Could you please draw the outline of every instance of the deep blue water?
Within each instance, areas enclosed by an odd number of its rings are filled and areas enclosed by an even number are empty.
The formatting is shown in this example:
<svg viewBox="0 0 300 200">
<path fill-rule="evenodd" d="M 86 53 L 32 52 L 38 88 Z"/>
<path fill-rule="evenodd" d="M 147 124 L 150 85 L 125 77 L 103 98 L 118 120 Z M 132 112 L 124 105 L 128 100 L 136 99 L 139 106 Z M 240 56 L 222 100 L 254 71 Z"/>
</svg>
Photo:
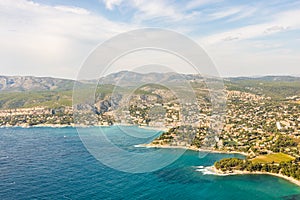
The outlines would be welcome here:
<svg viewBox="0 0 300 200">
<path fill-rule="evenodd" d="M 172 164 L 155 172 L 134 174 L 117 171 L 104 165 L 96 159 L 86 150 L 74 128 L 1 128 L 0 133 L 0 200 L 11 199 L 181 199 L 226 199 L 300 199 L 300 188 L 280 178 L 264 175 L 217 176 L 211 175 L 204 175 L 196 170 L 196 166 L 211 166 L 216 160 L 226 157 L 239 155 L 210 154 L 200 159 L 197 152 L 188 151 Z M 147 141 L 142 138 L 135 139 L 123 135 L 114 127 L 104 129 L 109 138 L 116 141 L 124 150 L 141 152 L 152 151 L 154 149 L 135 148 L 134 145 Z M 144 134 L 152 133 L 151 131 L 127 126 L 127 131 Z M 164 149 L 162 153 L 167 155 L 172 153 L 172 149 Z M 86 131 L 94 132 L 95 128 L 87 128 Z"/>
</svg>

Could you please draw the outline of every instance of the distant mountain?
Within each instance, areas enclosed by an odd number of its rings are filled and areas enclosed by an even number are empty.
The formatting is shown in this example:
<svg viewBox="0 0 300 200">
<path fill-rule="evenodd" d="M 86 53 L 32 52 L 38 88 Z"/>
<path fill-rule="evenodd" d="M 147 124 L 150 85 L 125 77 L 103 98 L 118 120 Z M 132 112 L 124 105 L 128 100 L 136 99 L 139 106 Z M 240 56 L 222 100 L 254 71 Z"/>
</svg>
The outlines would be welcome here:
<svg viewBox="0 0 300 200">
<path fill-rule="evenodd" d="M 44 106 L 50 107 L 71 106 L 72 104 L 72 96 L 74 80 L 46 77 L 20 76 L 0 76 L 0 109 L 25 107 Z M 224 83 L 227 90 L 234 90 L 269 96 L 275 99 L 282 100 L 292 96 L 300 96 L 300 77 L 286 76 L 266 76 L 264 77 L 246 77 L 224 78 Z M 139 84 L 142 85 L 146 85 L 150 83 L 165 84 L 173 84 L 173 86 L 181 86 L 183 80 L 187 81 L 198 80 L 203 81 L 203 77 L 199 75 L 192 75 L 172 73 L 149 73 L 145 74 L 127 71 L 121 71 L 121 72 L 110 74 L 102 78 L 100 78 L 99 83 L 105 84 L 100 91 L 101 95 L 107 95 L 114 90 L 114 84 L 125 90 L 130 90 L 130 86 Z M 79 82 L 79 88 L 83 89 L 83 91 L 92 84 L 96 84 L 99 80 L 85 80 Z M 203 84 L 193 83 L 193 88 L 197 90 L 197 87 L 203 87 Z M 138 91 L 142 94 L 148 91 Z"/>
<path fill-rule="evenodd" d="M 74 80 L 57 78 L 45 77 L 23 76 L 0 76 L 0 92 L 4 92 L 41 91 L 49 91 L 72 90 L 73 88 Z M 99 83 L 104 84 L 111 84 L 121 86 L 127 86 L 146 83 L 179 83 L 183 81 L 199 80 L 203 80 L 203 77 L 201 75 L 187 74 L 180 74 L 171 72 L 165 73 L 148 73 L 146 74 L 129 71 L 121 71 L 119 72 L 110 74 L 106 76 L 99 79 Z M 225 82 L 240 83 L 243 85 L 250 83 L 250 85 L 256 84 L 261 81 L 264 82 L 300 82 L 300 77 L 286 76 L 265 76 L 261 77 L 244 77 L 224 78 Z M 79 83 L 83 85 L 94 84 L 98 82 L 97 80 L 83 80 Z"/>
<path fill-rule="evenodd" d="M 34 91 L 47 91 L 70 90 L 73 88 L 74 80 L 46 77 L 22 76 L 0 76 L 0 92 L 11 92 Z M 201 79 L 201 77 L 197 75 L 185 75 L 174 73 L 152 73 L 144 74 L 128 71 L 120 71 L 122 72 L 113 73 L 99 79 L 99 83 L 106 84 L 112 84 L 122 86 L 136 85 L 138 83 L 155 83 L 162 82 L 160 83 L 171 82 L 179 82 L 185 80 Z M 83 80 L 79 82 L 83 85 L 92 84 L 98 83 L 98 80 Z"/>
<path fill-rule="evenodd" d="M 146 74 L 129 71 L 121 71 L 116 73 L 110 74 L 102 78 L 101 77 L 99 81 L 100 83 L 109 84 L 114 84 L 122 86 L 126 86 L 139 83 L 167 83 L 178 82 L 186 80 L 198 80 L 203 79 L 200 75 L 186 74 L 180 74 L 172 72 L 162 73 L 148 73 Z"/>
<path fill-rule="evenodd" d="M 22 76 L 0 76 L 0 91 L 8 91 L 12 92 L 12 91 L 16 92 L 25 91 L 44 91 L 63 90 L 67 90 L 72 89 L 74 81 L 72 80 L 55 78 L 45 77 Z"/>
<path fill-rule="evenodd" d="M 225 78 L 225 79 L 233 81 L 243 81 L 247 80 L 258 81 L 264 81 L 273 82 L 271 81 L 278 82 L 291 82 L 300 81 L 300 77 L 294 76 L 264 76 L 260 77 L 241 77 Z"/>
</svg>

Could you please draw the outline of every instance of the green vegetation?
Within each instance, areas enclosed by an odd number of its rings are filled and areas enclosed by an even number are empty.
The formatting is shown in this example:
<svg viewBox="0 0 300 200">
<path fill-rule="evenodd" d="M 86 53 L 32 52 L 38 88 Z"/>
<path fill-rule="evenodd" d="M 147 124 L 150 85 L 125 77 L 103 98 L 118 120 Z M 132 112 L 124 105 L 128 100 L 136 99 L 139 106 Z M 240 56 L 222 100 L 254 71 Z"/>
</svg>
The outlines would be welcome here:
<svg viewBox="0 0 300 200">
<path fill-rule="evenodd" d="M 5 91 L 7 92 L 1 92 L 0 101 L 0 109 L 42 106 L 62 106 L 71 105 L 72 99 L 72 91 L 74 82 L 70 80 L 65 80 L 58 84 L 55 90 L 46 90 L 40 91 L 36 90 L 13 92 Z M 228 90 L 232 90 L 253 93 L 253 94 L 269 96 L 276 100 L 284 100 L 288 97 L 297 95 L 300 96 L 300 78 L 286 77 L 280 77 L 276 79 L 276 77 L 267 77 L 263 78 L 254 79 L 248 78 L 237 78 L 225 80 L 225 86 Z M 96 97 L 101 98 L 110 95 L 113 91 L 118 93 L 127 92 L 131 90 L 129 86 L 125 87 L 121 87 L 108 84 L 103 84 L 97 86 L 96 93 Z M 134 91 L 136 95 L 149 94 L 153 95 L 153 91 L 158 90 L 169 90 L 169 89 L 158 84 L 146 84 Z M 204 82 L 200 81 L 201 82 L 191 82 L 191 86 L 197 95 L 200 95 L 207 98 L 207 88 Z M 184 86 L 182 91 L 179 82 L 172 84 L 172 90 L 174 87 L 183 94 L 189 92 L 185 90 Z M 82 90 L 83 96 L 86 88 L 92 85 L 88 83 L 78 83 L 78 89 Z M 185 95 L 189 96 L 190 94 Z"/>
<path fill-rule="evenodd" d="M 214 166 L 217 167 L 215 168 L 224 172 L 231 172 L 235 170 L 243 171 L 256 172 L 266 172 L 280 174 L 300 180 L 300 167 L 298 163 L 296 162 L 291 161 L 287 162 L 281 162 L 278 164 L 261 163 L 257 162 L 256 163 L 248 160 L 244 160 L 235 158 L 226 158 L 219 161 L 215 162 Z"/>
<path fill-rule="evenodd" d="M 297 147 L 298 145 L 298 143 L 292 139 L 292 138 L 280 135 L 274 144 L 270 149 L 271 150 L 274 152 L 283 152 L 286 147 Z"/>
<path fill-rule="evenodd" d="M 275 154 L 271 154 L 258 156 L 255 158 L 251 160 L 254 163 L 260 163 L 264 164 L 271 163 L 269 164 L 273 163 L 277 163 L 278 164 L 282 162 L 286 162 L 293 161 L 295 158 L 289 155 L 282 153 L 273 153 Z"/>
<path fill-rule="evenodd" d="M 39 92 L 7 92 L 3 93 L 0 97 L 0 108 L 3 109 L 25 108 L 39 107 L 44 106 L 52 108 L 55 108 L 63 106 L 71 106 L 72 104 L 72 91 L 41 91 Z"/>
<path fill-rule="evenodd" d="M 224 171 L 240 170 L 244 170 L 247 166 L 247 165 L 246 161 L 238 158 L 225 158 L 217 162 L 215 162 L 214 166 L 218 169 Z"/>
<path fill-rule="evenodd" d="M 300 96 L 300 78 L 286 77 L 264 77 L 262 78 L 252 78 L 254 79 L 248 78 L 241 78 L 231 79 L 230 81 L 226 81 L 225 84 L 228 90 L 233 90 L 253 93 L 259 95 L 264 95 L 272 97 L 273 99 L 280 100 L 284 100 L 286 97 L 298 95 Z"/>
</svg>

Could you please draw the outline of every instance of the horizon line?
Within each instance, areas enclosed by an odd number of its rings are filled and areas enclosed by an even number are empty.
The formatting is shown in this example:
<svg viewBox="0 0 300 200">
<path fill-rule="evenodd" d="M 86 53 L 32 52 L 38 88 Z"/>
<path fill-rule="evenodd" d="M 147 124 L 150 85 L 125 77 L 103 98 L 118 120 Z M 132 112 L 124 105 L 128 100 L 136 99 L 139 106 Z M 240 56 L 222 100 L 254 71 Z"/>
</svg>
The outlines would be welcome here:
<svg viewBox="0 0 300 200">
<path fill-rule="evenodd" d="M 300 74 L 263 74 L 261 75 L 240 75 L 222 76 L 217 77 L 220 78 L 225 79 L 228 78 L 253 78 L 272 77 L 300 77 Z M 90 80 L 96 80 L 100 78 L 106 77 L 112 74 L 115 74 L 123 72 L 131 72 L 139 74 L 153 74 L 151 73 L 164 74 L 171 73 L 189 75 L 199 75 L 203 76 L 205 75 L 190 73 L 186 73 L 168 72 L 150 72 L 144 73 L 126 70 L 122 70 L 120 71 L 108 74 L 104 76 L 98 78 L 84 79 L 82 79 L 87 81 Z M 62 79 L 69 80 L 76 80 L 76 78 L 64 77 L 51 76 L 43 75 L 14 75 L 0 74 L 0 78 L 1 76 L 10 77 L 26 77 L 45 78 Z"/>
</svg>

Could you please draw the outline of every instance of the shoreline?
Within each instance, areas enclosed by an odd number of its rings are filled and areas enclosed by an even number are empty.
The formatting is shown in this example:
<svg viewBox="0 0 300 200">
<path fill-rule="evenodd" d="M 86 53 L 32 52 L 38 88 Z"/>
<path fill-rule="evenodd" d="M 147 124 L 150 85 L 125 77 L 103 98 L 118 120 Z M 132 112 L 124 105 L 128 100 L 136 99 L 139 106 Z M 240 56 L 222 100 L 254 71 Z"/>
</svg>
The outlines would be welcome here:
<svg viewBox="0 0 300 200">
<path fill-rule="evenodd" d="M 80 125 L 74 126 L 76 125 L 60 124 L 38 124 L 40 125 L 35 125 L 31 126 L 27 125 L 9 126 L 0 126 L 0 128 L 64 128 L 68 127 L 75 128 L 80 128 L 97 127 L 109 127 L 107 126 L 100 125 L 94 126 Z"/>
<path fill-rule="evenodd" d="M 171 128 L 165 127 L 154 126 L 156 127 L 147 126 L 143 125 L 144 126 L 134 124 L 122 123 L 124 124 L 120 123 L 116 123 L 112 125 L 109 126 L 130 126 L 139 128 L 143 129 L 152 130 L 162 131 L 165 132 L 169 130 Z"/>
<path fill-rule="evenodd" d="M 244 156 L 248 156 L 249 154 L 243 152 L 233 151 L 216 150 L 214 149 L 202 149 L 195 146 L 178 146 L 162 145 L 150 144 L 152 143 L 148 144 L 143 144 L 137 145 L 138 147 L 153 148 L 177 148 L 189 150 L 203 152 L 213 153 L 228 154 L 239 154 Z"/>
<path fill-rule="evenodd" d="M 31 126 L 27 125 L 19 125 L 9 126 L 11 125 L 0 126 L 0 128 L 37 128 L 41 127 L 50 128 L 57 128 L 72 127 L 77 127 L 77 126 L 65 124 L 40 124 Z"/>
<path fill-rule="evenodd" d="M 30 125 L 25 124 L 22 124 L 18 125 L 4 125 L 0 126 L 0 128 L 36 128 L 40 127 L 55 128 L 62 128 L 67 127 L 80 128 L 99 127 L 103 127 L 122 126 L 130 126 L 139 128 L 149 130 L 162 131 L 164 132 L 169 130 L 169 128 L 159 127 L 141 126 L 134 125 L 128 124 L 122 124 L 104 125 L 87 125 L 63 124 L 39 124 L 30 126 Z"/>
<path fill-rule="evenodd" d="M 291 177 L 290 177 L 280 174 L 268 172 L 255 171 L 253 172 L 248 171 L 234 170 L 231 172 L 224 172 L 215 168 L 215 166 L 211 166 L 207 168 L 209 169 L 208 170 L 214 173 L 215 175 L 220 176 L 227 176 L 244 175 L 265 175 L 276 176 L 276 177 L 284 179 L 300 187 L 300 180 L 295 179 Z"/>
<path fill-rule="evenodd" d="M 267 172 L 263 172 L 257 171 L 253 172 L 247 171 L 234 170 L 233 172 L 224 172 L 215 168 L 215 166 L 211 166 L 206 168 L 214 174 L 215 175 L 220 176 L 224 176 L 243 175 L 265 175 L 276 176 L 276 177 L 284 179 L 300 187 L 300 180 L 297 180 L 291 177 L 285 176 L 285 175 Z M 144 144 L 140 144 L 142 145 L 138 145 L 138 147 L 153 148 L 181 148 L 194 151 L 205 152 L 212 153 L 231 154 L 238 154 L 246 156 L 248 156 L 248 154 L 243 152 L 239 152 L 233 151 L 231 152 L 214 150 L 210 150 L 198 148 L 194 146 L 187 147 L 185 146 L 176 146 L 164 145 Z"/>
<path fill-rule="evenodd" d="M 169 130 L 169 128 L 157 127 L 143 126 L 136 126 L 139 128 L 149 130 L 153 130 L 158 131 L 165 132 Z"/>
</svg>

